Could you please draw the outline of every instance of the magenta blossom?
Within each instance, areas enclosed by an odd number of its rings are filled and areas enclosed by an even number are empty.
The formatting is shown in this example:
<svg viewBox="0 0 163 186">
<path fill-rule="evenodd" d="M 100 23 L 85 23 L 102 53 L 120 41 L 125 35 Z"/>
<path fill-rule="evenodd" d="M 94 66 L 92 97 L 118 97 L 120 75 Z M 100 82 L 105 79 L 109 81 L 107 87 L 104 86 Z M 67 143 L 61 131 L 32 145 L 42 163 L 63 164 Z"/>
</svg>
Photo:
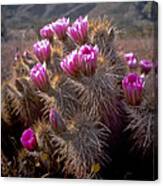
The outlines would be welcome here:
<svg viewBox="0 0 163 186">
<path fill-rule="evenodd" d="M 58 130 L 62 129 L 61 130 L 65 129 L 65 125 L 61 118 L 61 117 L 57 111 L 53 108 L 51 108 L 49 115 L 49 120 L 52 125 L 53 125 L 54 129 L 60 129 Z"/>
<path fill-rule="evenodd" d="M 22 134 L 20 140 L 24 148 L 25 148 L 30 151 L 32 151 L 36 148 L 37 142 L 36 137 L 34 131 L 30 128 L 26 129 Z"/>
<path fill-rule="evenodd" d="M 47 60 L 48 59 L 49 59 L 51 51 L 50 42 L 46 39 L 39 41 L 33 45 L 33 49 L 35 54 L 41 63 L 42 62 L 43 62 Z"/>
<path fill-rule="evenodd" d="M 54 33 L 52 26 L 52 24 L 47 24 L 49 25 L 46 25 L 42 28 L 40 30 L 40 34 L 42 38 L 43 38 L 51 39 L 53 37 Z"/>
<path fill-rule="evenodd" d="M 136 66 L 138 66 L 136 57 L 131 51 L 130 53 L 126 53 L 124 56 L 124 58 L 126 61 L 127 65 L 130 69 L 134 69 L 138 67 Z"/>
<path fill-rule="evenodd" d="M 75 50 L 73 51 L 61 61 L 60 66 L 64 72 L 68 75 L 72 75 L 71 76 L 75 75 L 79 72 L 80 68 L 80 59 L 78 53 L 78 52 L 79 51 Z"/>
<path fill-rule="evenodd" d="M 67 33 L 70 38 L 76 43 L 78 44 L 82 44 L 86 41 L 87 37 L 88 29 L 88 24 L 87 15 L 84 19 L 81 15 L 72 25 L 73 26 L 68 27 L 68 29 Z"/>
<path fill-rule="evenodd" d="M 68 19 L 64 17 L 60 19 L 59 19 L 55 22 L 52 23 L 52 26 L 53 30 L 58 38 L 59 39 L 61 40 L 65 39 L 68 26 L 69 26 L 69 17 Z"/>
<path fill-rule="evenodd" d="M 80 67 L 83 74 L 87 75 L 91 75 L 94 74 L 94 73 L 96 69 L 97 58 L 99 53 L 99 50 L 96 44 L 94 47 L 90 45 L 86 44 L 82 46 L 81 46 L 78 53 L 80 57 L 81 65 Z"/>
<path fill-rule="evenodd" d="M 60 65 L 64 72 L 72 76 L 76 75 L 80 73 L 82 73 L 89 76 L 90 75 L 91 75 L 95 72 L 97 60 L 98 55 L 99 51 L 98 47 L 96 46 L 93 47 L 93 46 L 85 44 L 79 48 L 79 51 L 75 50 L 73 51 L 61 61 Z"/>
<path fill-rule="evenodd" d="M 136 73 L 130 73 L 124 77 L 122 81 L 122 87 L 124 91 L 124 93 L 128 101 L 131 105 L 136 105 L 140 103 L 142 95 L 142 91 L 144 87 L 144 82 L 140 75 L 139 75 Z"/>
<path fill-rule="evenodd" d="M 147 74 L 148 74 L 148 73 L 152 68 L 153 67 L 153 63 L 151 61 L 143 59 L 142 61 L 141 59 L 139 66 L 140 64 L 141 72 Z"/>
<path fill-rule="evenodd" d="M 43 66 L 41 63 L 37 63 L 31 70 L 30 72 L 30 76 L 33 83 L 36 87 L 42 90 L 42 89 L 46 88 L 46 85 L 47 87 L 49 81 L 46 68 L 46 64 L 44 62 Z"/>
<path fill-rule="evenodd" d="M 126 61 L 129 61 L 134 59 L 135 58 L 136 58 L 135 54 L 131 52 L 124 54 L 124 57 Z"/>
</svg>

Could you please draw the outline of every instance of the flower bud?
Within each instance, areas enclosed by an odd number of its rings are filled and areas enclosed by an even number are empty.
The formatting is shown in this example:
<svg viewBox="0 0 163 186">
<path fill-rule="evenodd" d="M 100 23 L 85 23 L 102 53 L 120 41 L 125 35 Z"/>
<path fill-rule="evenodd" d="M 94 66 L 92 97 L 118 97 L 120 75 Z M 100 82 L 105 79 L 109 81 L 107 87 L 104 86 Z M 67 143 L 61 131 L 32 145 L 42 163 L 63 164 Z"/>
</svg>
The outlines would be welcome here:
<svg viewBox="0 0 163 186">
<path fill-rule="evenodd" d="M 55 22 L 52 23 L 52 26 L 53 30 L 58 38 L 58 39 L 63 40 L 65 39 L 68 26 L 69 26 L 69 17 L 68 19 L 64 17 L 60 19 L 59 19 Z"/>
<path fill-rule="evenodd" d="M 22 134 L 20 140 L 24 148 L 25 148 L 30 151 L 32 151 L 36 148 L 37 142 L 36 137 L 34 131 L 30 128 L 26 129 Z"/>
<path fill-rule="evenodd" d="M 54 129 L 60 130 L 64 130 L 65 129 L 65 125 L 61 118 L 61 117 L 57 111 L 53 108 L 51 108 L 49 115 L 49 120 L 52 125 L 53 125 Z"/>
<path fill-rule="evenodd" d="M 23 53 L 23 57 L 29 59 L 31 59 L 31 55 L 29 51 L 27 50 L 26 49 Z"/>
<path fill-rule="evenodd" d="M 47 60 L 48 59 L 49 59 L 51 51 L 50 42 L 46 39 L 39 41 L 33 45 L 33 49 L 35 54 L 41 63 L 42 62 L 43 62 Z"/>
<path fill-rule="evenodd" d="M 64 72 L 68 75 L 72 76 L 77 74 L 78 72 L 79 74 L 80 66 L 79 68 L 80 63 L 79 59 L 80 60 L 78 53 L 78 52 L 79 51 L 75 50 L 73 51 L 68 55 L 61 61 L 60 66 Z"/>
<path fill-rule="evenodd" d="M 21 54 L 18 50 L 15 54 L 14 59 L 15 63 L 16 62 L 21 60 Z"/>
<path fill-rule="evenodd" d="M 43 38 L 51 39 L 53 37 L 54 33 L 52 26 L 52 24 L 47 24 L 49 25 L 46 25 L 42 28 L 40 30 L 40 34 L 42 38 Z"/>
<path fill-rule="evenodd" d="M 73 24 L 72 26 L 68 27 L 67 33 L 70 38 L 76 43 L 80 45 L 84 43 L 85 42 L 87 38 L 88 28 L 88 24 L 87 15 L 84 19 L 81 15 Z"/>
<path fill-rule="evenodd" d="M 93 46 L 85 44 L 86 45 L 81 46 L 78 53 L 80 57 L 81 65 L 80 69 L 82 73 L 89 76 L 90 75 L 94 74 L 96 69 L 97 58 L 98 56 L 99 50 L 97 46 L 97 45 L 93 47 Z"/>
<path fill-rule="evenodd" d="M 140 61 L 139 65 L 141 69 L 141 73 L 143 73 L 148 74 L 151 69 L 152 69 L 153 65 L 153 63 L 151 61 L 143 59 L 143 60 Z"/>
<path fill-rule="evenodd" d="M 124 58 L 126 61 L 127 65 L 129 69 L 136 69 L 138 65 L 137 62 L 136 56 L 131 52 L 130 53 L 126 53 L 124 56 Z"/>
<path fill-rule="evenodd" d="M 49 82 L 48 76 L 46 68 L 46 64 L 44 62 L 43 66 L 41 63 L 37 63 L 31 70 L 30 73 L 30 77 L 32 81 L 36 87 L 42 90 L 42 89 L 46 88 Z"/>
<path fill-rule="evenodd" d="M 138 105 L 140 102 L 142 97 L 142 93 L 144 86 L 144 82 L 141 76 L 140 76 L 136 73 L 130 73 L 124 77 L 122 81 L 122 86 L 123 90 L 128 102 L 130 103 L 128 104 L 134 105 Z"/>
</svg>

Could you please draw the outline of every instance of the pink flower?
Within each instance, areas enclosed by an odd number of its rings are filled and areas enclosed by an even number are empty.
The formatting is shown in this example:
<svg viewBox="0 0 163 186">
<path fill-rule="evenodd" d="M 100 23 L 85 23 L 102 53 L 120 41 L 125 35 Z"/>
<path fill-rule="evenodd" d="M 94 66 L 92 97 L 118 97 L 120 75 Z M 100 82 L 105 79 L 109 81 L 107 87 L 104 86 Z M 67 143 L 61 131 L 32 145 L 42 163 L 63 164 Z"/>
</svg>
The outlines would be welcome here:
<svg viewBox="0 0 163 186">
<path fill-rule="evenodd" d="M 72 76 L 77 74 L 79 72 L 80 66 L 79 68 L 80 63 L 80 59 L 78 53 L 78 52 L 79 51 L 75 50 L 73 51 L 61 61 L 60 66 L 64 72 L 68 75 L 72 75 Z"/>
<path fill-rule="evenodd" d="M 125 54 L 124 53 L 124 57 L 126 61 L 129 61 L 134 59 L 135 58 L 137 57 L 133 54 L 135 53 L 130 52 Z"/>
<path fill-rule="evenodd" d="M 78 44 L 82 44 L 86 41 L 87 37 L 88 29 L 88 24 L 87 15 L 84 19 L 81 15 L 73 24 L 72 26 L 68 27 L 68 29 L 67 33 L 70 38 L 76 43 Z"/>
<path fill-rule="evenodd" d="M 52 24 L 47 24 L 49 25 L 46 25 L 42 28 L 40 30 L 40 34 L 42 38 L 46 38 L 51 39 L 53 37 L 54 33 L 52 26 Z"/>
<path fill-rule="evenodd" d="M 52 26 L 53 30 L 58 38 L 58 39 L 63 40 L 66 36 L 67 29 L 69 25 L 69 17 L 67 20 L 64 16 L 62 19 L 58 19 L 57 21 L 52 23 Z"/>
<path fill-rule="evenodd" d="M 35 54 L 41 63 L 42 62 L 43 62 L 47 60 L 50 56 L 51 51 L 50 42 L 46 39 L 39 41 L 33 45 L 33 49 Z"/>
<path fill-rule="evenodd" d="M 35 148 L 37 144 L 36 136 L 35 135 L 34 131 L 30 128 L 26 129 L 22 134 L 20 140 L 24 148 L 28 149 L 29 151 L 33 151 Z"/>
<path fill-rule="evenodd" d="M 140 103 L 142 95 L 142 91 L 144 87 L 144 82 L 142 78 L 136 73 L 128 73 L 130 74 L 126 75 L 122 81 L 122 87 L 124 91 L 124 93 L 128 101 L 131 105 L 136 105 Z"/>
<path fill-rule="evenodd" d="M 151 61 L 143 59 L 144 60 L 141 60 L 139 64 L 141 69 L 141 72 L 147 74 L 148 74 L 148 72 L 152 69 L 153 65 L 153 63 Z"/>
<path fill-rule="evenodd" d="M 137 60 L 135 55 L 131 52 L 130 53 L 126 53 L 124 56 L 125 61 L 126 59 L 127 64 L 130 69 L 134 69 L 137 68 L 138 64 L 137 66 Z"/>
<path fill-rule="evenodd" d="M 60 65 L 63 71 L 69 75 L 73 76 L 74 75 L 78 75 L 76 74 L 82 73 L 85 75 L 89 75 L 87 76 L 94 74 L 94 73 L 96 69 L 97 58 L 99 51 L 98 47 L 96 46 L 93 47 L 93 46 L 85 44 L 86 45 L 81 46 L 79 50 L 80 51 L 75 50 L 73 51 L 61 61 Z"/>
<path fill-rule="evenodd" d="M 44 89 L 47 85 L 49 81 L 46 69 L 46 65 L 44 62 L 43 66 L 41 63 L 37 63 L 31 70 L 30 72 L 30 76 L 32 81 L 36 87 L 40 89 Z"/>
<path fill-rule="evenodd" d="M 51 108 L 49 115 L 49 120 L 51 124 L 52 124 L 55 129 L 61 129 L 61 130 L 65 129 L 65 125 L 61 118 L 61 117 L 57 111 L 53 108 Z"/>
<path fill-rule="evenodd" d="M 81 65 L 80 67 L 83 74 L 88 75 L 90 75 L 94 74 L 94 73 L 96 69 L 97 58 L 98 56 L 99 50 L 96 44 L 94 47 L 90 45 L 84 44 L 86 45 L 81 46 L 78 53 L 80 57 Z"/>
</svg>

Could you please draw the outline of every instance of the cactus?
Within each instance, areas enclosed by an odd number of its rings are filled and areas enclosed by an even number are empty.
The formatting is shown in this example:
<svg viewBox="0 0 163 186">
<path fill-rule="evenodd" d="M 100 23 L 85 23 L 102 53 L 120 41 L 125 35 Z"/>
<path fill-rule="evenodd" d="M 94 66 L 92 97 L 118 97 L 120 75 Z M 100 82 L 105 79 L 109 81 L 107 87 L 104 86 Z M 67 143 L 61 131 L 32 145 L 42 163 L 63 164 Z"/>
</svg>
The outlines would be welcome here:
<svg viewBox="0 0 163 186">
<path fill-rule="evenodd" d="M 16 58 L 11 79 L 3 83 L 2 90 L 2 133 L 2 176 L 36 177 L 98 178 L 103 176 L 103 172 L 112 162 L 114 152 L 124 130 L 129 132 L 131 140 L 129 142 L 133 140 L 138 148 L 143 148 L 144 154 L 154 141 L 152 135 L 154 115 L 153 111 L 149 105 L 150 101 L 144 97 L 143 90 L 151 88 L 146 86 L 151 76 L 149 67 L 144 74 L 142 68 L 142 61 L 139 66 L 142 69 L 137 71 L 138 65 L 135 66 L 133 60 L 134 55 L 130 55 L 126 57 L 128 67 L 120 59 L 114 48 L 114 42 L 115 30 L 111 23 L 107 18 L 94 20 L 88 20 L 88 18 L 79 17 L 74 23 L 70 23 L 69 19 L 63 18 L 49 24 L 40 29 L 40 36 L 44 39 L 36 42 L 33 46 L 33 51 L 25 51 L 23 54 Z M 130 83 L 126 74 L 127 69 L 135 70 L 135 73 L 131 72 L 137 77 Z M 137 90 L 141 87 L 134 87 L 137 82 L 136 86 L 142 85 L 141 90 Z M 11 154 L 9 148 L 14 149 Z M 125 75 L 126 79 L 121 81 Z M 140 78 L 139 83 L 136 78 Z"/>
<path fill-rule="evenodd" d="M 129 132 L 129 136 L 131 148 L 130 150 L 137 154 L 142 158 L 151 155 L 157 144 L 157 127 L 155 122 L 157 121 L 157 114 L 156 110 L 157 98 L 156 75 L 155 77 L 154 69 L 152 69 L 153 63 L 149 61 L 145 60 L 141 60 L 139 64 L 139 69 L 136 70 L 142 75 L 139 75 L 135 73 L 130 73 L 130 75 L 135 75 L 139 78 L 136 83 L 135 88 L 131 86 L 130 89 L 130 94 L 128 98 L 126 99 L 131 103 L 125 105 L 126 109 L 125 108 L 129 123 L 124 131 Z M 124 82 L 121 83 L 124 85 Z"/>
</svg>

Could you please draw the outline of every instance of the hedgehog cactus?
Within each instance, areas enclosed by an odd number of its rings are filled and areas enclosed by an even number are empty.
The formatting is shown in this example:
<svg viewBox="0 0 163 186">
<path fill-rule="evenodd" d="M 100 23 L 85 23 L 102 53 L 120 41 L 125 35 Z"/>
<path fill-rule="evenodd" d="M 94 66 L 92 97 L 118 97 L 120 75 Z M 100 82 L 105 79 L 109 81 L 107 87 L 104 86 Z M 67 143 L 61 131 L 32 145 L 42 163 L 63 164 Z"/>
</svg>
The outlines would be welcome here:
<svg viewBox="0 0 163 186">
<path fill-rule="evenodd" d="M 103 172 L 103 168 L 110 165 L 112 157 L 112 151 L 116 146 L 124 129 L 129 130 L 136 141 L 138 137 L 135 138 L 142 126 L 133 116 L 134 110 L 140 108 L 134 107 L 140 104 L 141 111 L 141 103 L 144 103 L 144 96 L 143 91 L 146 87 L 146 82 L 150 76 L 147 75 L 150 69 L 147 62 L 140 62 L 140 71 L 135 68 L 136 58 L 132 53 L 125 56 L 128 64 L 131 68 L 135 70 L 135 73 L 125 76 L 124 65 L 120 60 L 113 48 L 114 30 L 110 23 L 106 18 L 102 20 L 88 20 L 88 18 L 79 17 L 74 23 L 70 23 L 69 18 L 62 18 L 45 26 L 40 29 L 40 34 L 43 40 L 36 42 L 33 46 L 33 51 L 25 51 L 22 56 L 17 54 L 16 61 L 11 79 L 3 84 L 2 93 L 2 125 L 5 132 L 2 135 L 8 145 L 2 145 L 3 157 L 3 170 L 5 169 L 6 161 L 10 161 L 14 171 L 11 175 L 15 176 L 46 177 L 63 177 L 86 178 L 95 178 Z M 10 135 L 15 141 L 17 148 L 10 156 L 8 146 L 14 148 L 13 142 L 10 145 Z M 147 139 L 141 136 L 144 145 L 149 144 Z M 146 116 L 146 112 L 137 112 L 142 115 Z M 129 115 L 129 122 L 123 120 Z M 123 87 L 121 87 L 119 81 L 122 81 Z M 27 70 L 20 71 L 22 67 Z M 136 132 L 134 125 L 138 128 Z M 121 95 L 124 91 L 125 96 Z M 8 174 L 4 171 L 3 175 Z"/>
<path fill-rule="evenodd" d="M 122 85 L 124 92 L 125 98 L 128 103 L 125 107 L 127 119 L 129 122 L 125 129 L 125 130 L 129 135 L 131 150 L 143 157 L 146 156 L 150 156 L 153 152 L 154 147 L 157 143 L 155 139 L 157 135 L 154 129 L 155 121 L 157 113 L 156 102 L 156 98 L 157 96 L 155 84 L 156 81 L 154 72 L 152 68 L 154 64 L 148 60 L 142 60 L 137 64 L 136 68 L 132 68 L 134 72 L 130 73 L 124 77 L 122 81 Z M 129 61 L 137 58 L 133 53 L 128 53 L 125 59 Z M 130 71 L 131 67 L 129 70 Z"/>
</svg>

